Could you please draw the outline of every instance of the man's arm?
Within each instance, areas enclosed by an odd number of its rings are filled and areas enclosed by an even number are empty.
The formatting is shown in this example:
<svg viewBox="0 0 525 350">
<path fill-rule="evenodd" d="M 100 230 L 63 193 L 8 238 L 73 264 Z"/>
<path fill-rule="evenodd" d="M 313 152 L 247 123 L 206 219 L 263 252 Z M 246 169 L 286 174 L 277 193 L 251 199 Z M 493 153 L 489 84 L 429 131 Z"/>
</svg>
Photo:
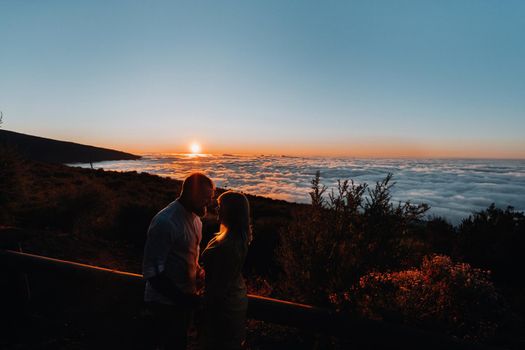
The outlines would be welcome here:
<svg viewBox="0 0 525 350">
<path fill-rule="evenodd" d="M 175 302 L 175 304 L 183 304 L 194 306 L 199 303 L 199 299 L 197 295 L 184 293 L 166 276 L 165 271 L 159 274 L 149 278 L 148 280 L 153 288 L 158 292 L 164 296 Z"/>
<path fill-rule="evenodd" d="M 165 272 L 165 263 L 171 247 L 173 243 L 172 230 L 174 229 L 173 224 L 166 220 L 159 219 L 153 222 L 149 228 L 144 252 L 143 271 L 144 278 L 147 279 L 153 289 L 165 297 L 173 301 L 177 304 L 194 304 L 194 296 L 183 292 L 167 276 Z"/>
</svg>

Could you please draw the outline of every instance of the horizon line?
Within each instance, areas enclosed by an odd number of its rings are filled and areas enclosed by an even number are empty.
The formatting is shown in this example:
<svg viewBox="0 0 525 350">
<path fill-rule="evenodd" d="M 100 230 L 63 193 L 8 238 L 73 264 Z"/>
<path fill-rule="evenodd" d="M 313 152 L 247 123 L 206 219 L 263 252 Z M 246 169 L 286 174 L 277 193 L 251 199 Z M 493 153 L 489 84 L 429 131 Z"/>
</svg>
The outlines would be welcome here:
<svg viewBox="0 0 525 350">
<path fill-rule="evenodd" d="M 233 152 L 221 152 L 199 153 L 185 152 L 157 151 L 159 152 L 152 151 L 150 152 L 132 152 L 133 154 L 141 156 L 152 155 L 178 155 L 199 157 L 214 156 L 231 156 L 248 157 L 259 156 L 272 157 L 295 158 L 342 158 L 365 159 L 424 159 L 447 160 L 525 160 L 525 157 L 521 158 L 511 157 L 460 156 L 407 156 L 403 155 L 399 156 L 363 155 L 339 155 L 335 154 L 331 155 L 325 154 L 286 154 L 258 152 L 245 153 Z"/>
<path fill-rule="evenodd" d="M 434 153 L 434 155 L 430 154 L 420 154 L 425 152 L 421 151 L 413 155 L 409 155 L 404 152 L 400 152 L 400 154 L 381 154 L 381 151 L 377 150 L 370 152 L 364 151 L 352 154 L 348 153 L 332 152 L 326 151 L 321 153 L 309 152 L 278 152 L 272 151 L 266 152 L 262 151 L 238 152 L 218 149 L 216 152 L 204 152 L 199 154 L 215 155 L 256 156 L 293 157 L 338 158 L 371 159 L 425 159 L 448 160 L 525 160 L 525 155 L 521 156 L 513 156 L 473 155 L 469 154 L 459 155 L 455 154 L 459 152 L 440 152 L 437 150 L 433 151 L 429 150 L 428 153 Z M 30 136 L 52 140 L 79 144 L 80 145 L 103 148 L 129 153 L 136 155 L 159 154 L 192 154 L 191 152 L 185 151 L 166 150 L 165 148 L 157 151 L 150 151 L 130 146 L 111 144 L 106 144 L 96 145 L 90 142 L 86 143 L 80 140 L 68 140 L 36 135 L 25 132 L 16 131 L 0 128 L 0 130 L 22 134 Z M 441 153 L 455 153 L 451 155 L 441 154 Z"/>
</svg>

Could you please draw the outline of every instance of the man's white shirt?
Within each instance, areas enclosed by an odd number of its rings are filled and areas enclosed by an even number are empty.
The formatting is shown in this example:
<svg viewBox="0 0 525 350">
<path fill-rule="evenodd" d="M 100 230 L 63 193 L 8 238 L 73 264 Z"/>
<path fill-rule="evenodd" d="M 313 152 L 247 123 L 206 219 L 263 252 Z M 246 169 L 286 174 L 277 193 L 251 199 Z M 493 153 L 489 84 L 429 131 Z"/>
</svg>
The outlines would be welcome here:
<svg viewBox="0 0 525 350">
<path fill-rule="evenodd" d="M 166 276 L 184 293 L 196 293 L 196 276 L 198 268 L 199 246 L 202 236 L 202 223 L 200 218 L 195 214 L 186 210 L 179 201 L 175 200 L 157 214 L 153 219 L 149 227 L 144 251 L 143 268 L 143 276 L 146 280 L 165 271 Z M 173 302 L 155 290 L 147 280 L 144 298 L 145 302 L 157 302 L 167 304 L 173 304 Z"/>
</svg>

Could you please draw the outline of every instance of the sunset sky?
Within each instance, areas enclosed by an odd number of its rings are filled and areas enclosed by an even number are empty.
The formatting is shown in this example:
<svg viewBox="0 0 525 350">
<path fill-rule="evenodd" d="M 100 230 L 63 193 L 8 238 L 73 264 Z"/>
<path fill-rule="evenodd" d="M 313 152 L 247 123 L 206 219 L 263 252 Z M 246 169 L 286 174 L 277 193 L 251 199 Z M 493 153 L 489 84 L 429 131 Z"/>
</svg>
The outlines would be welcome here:
<svg viewBox="0 0 525 350">
<path fill-rule="evenodd" d="M 525 158 L 525 1 L 421 1 L 386 0 L 382 1 L 137 1 L 0 1 L 0 109 L 4 115 L 3 129 L 134 152 L 186 152 L 192 142 L 199 142 L 204 153 L 256 153 L 398 157 L 486 157 Z"/>
</svg>

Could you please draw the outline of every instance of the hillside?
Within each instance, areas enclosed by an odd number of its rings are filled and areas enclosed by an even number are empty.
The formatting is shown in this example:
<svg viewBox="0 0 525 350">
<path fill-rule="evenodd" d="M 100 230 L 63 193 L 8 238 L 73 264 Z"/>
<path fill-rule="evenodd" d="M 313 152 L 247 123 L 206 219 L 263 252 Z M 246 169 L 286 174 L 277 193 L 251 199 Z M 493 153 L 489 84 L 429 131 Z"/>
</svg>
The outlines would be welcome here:
<svg viewBox="0 0 525 350">
<path fill-rule="evenodd" d="M 139 159 L 140 156 L 135 155 L 110 149 L 102 148 L 70 142 L 56 140 L 24 134 L 6 130 L 0 130 L 0 143 L 14 148 L 25 157 L 32 160 L 51 163 L 85 163 L 112 160 L 128 160 Z"/>
</svg>

